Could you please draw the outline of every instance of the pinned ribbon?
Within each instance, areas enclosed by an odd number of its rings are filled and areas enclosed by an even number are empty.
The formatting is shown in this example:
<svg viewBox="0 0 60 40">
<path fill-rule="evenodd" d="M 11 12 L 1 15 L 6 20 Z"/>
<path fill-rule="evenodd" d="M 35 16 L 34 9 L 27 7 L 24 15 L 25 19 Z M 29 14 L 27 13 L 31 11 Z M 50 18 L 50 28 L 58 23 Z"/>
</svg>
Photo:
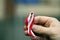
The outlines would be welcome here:
<svg viewBox="0 0 60 40">
<path fill-rule="evenodd" d="M 34 38 L 36 37 L 32 30 L 32 27 L 34 23 L 34 12 L 31 12 L 28 16 L 25 21 L 26 28 L 28 29 L 28 35 L 29 35 Z"/>
</svg>

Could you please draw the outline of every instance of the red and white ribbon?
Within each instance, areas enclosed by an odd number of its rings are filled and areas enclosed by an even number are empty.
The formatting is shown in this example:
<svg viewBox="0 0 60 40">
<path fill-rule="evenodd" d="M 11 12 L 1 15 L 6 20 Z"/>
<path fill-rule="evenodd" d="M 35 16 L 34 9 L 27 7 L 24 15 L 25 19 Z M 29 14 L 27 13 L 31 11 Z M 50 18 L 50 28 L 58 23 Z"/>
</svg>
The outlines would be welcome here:
<svg viewBox="0 0 60 40">
<path fill-rule="evenodd" d="M 35 37 L 35 35 L 32 30 L 32 27 L 34 23 L 34 13 L 32 11 L 28 16 L 25 21 L 26 28 L 28 29 L 28 35 L 33 36 L 31 37 Z"/>
</svg>

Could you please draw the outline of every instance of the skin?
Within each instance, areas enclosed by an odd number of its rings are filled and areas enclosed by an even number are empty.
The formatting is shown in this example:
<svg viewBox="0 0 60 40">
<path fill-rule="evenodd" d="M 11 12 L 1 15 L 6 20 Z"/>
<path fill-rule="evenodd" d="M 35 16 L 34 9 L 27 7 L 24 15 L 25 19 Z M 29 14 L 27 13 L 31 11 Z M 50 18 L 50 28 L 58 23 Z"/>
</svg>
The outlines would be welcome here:
<svg viewBox="0 0 60 40">
<path fill-rule="evenodd" d="M 47 36 L 51 39 L 49 40 L 60 40 L 60 30 L 59 32 L 60 28 L 60 23 L 56 18 L 44 16 L 37 16 L 36 15 L 34 24 L 32 28 L 33 32 L 34 32 L 39 35 L 43 34 L 41 35 L 44 37 L 38 36 L 36 38 L 32 38 L 31 36 L 31 40 L 48 40 L 50 39 L 46 38 L 47 37 L 43 35 L 49 35 Z M 27 29 L 25 25 L 24 27 L 24 31 L 25 35 L 29 36 L 27 33 Z"/>
</svg>

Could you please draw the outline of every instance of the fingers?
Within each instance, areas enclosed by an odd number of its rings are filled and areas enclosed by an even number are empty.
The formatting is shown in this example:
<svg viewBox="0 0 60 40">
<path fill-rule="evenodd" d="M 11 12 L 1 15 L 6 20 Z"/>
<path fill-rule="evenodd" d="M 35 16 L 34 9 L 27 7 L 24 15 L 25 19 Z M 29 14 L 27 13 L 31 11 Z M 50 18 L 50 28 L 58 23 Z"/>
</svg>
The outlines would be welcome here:
<svg viewBox="0 0 60 40">
<path fill-rule="evenodd" d="M 29 36 L 28 33 L 26 26 L 24 26 L 24 34 L 27 36 Z"/>
<path fill-rule="evenodd" d="M 41 16 L 36 16 L 35 19 L 35 23 L 40 23 L 44 24 L 48 19 L 48 18 Z"/>
<path fill-rule="evenodd" d="M 26 26 L 24 26 L 24 31 L 27 30 Z"/>
<path fill-rule="evenodd" d="M 27 36 L 29 36 L 28 33 L 27 29 L 25 32 L 24 30 L 24 34 Z"/>
<path fill-rule="evenodd" d="M 24 26 L 24 34 L 27 36 L 31 36 L 29 35 L 28 34 L 28 28 L 27 30 L 26 26 Z"/>
<path fill-rule="evenodd" d="M 50 32 L 49 28 L 44 27 L 39 25 L 33 25 L 32 30 L 37 33 L 39 34 L 43 33 L 47 34 L 50 34 Z"/>
<path fill-rule="evenodd" d="M 45 16 L 38 16 L 36 17 L 35 18 L 35 23 L 44 24 L 46 25 L 44 26 L 51 26 L 49 25 L 53 22 L 57 22 L 58 20 L 54 18 Z"/>
</svg>

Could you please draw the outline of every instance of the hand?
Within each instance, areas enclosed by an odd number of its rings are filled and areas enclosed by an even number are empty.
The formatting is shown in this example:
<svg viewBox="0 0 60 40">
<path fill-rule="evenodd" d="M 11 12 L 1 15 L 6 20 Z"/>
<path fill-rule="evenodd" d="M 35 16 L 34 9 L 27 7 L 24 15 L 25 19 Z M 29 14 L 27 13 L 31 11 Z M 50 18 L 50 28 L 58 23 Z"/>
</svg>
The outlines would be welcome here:
<svg viewBox="0 0 60 40">
<path fill-rule="evenodd" d="M 33 32 L 38 33 L 36 34 L 42 35 L 40 34 L 47 35 L 45 34 L 49 35 L 49 37 L 53 39 L 58 40 L 60 39 L 60 23 L 56 18 L 43 16 L 39 16 L 35 17 L 35 21 L 34 24 L 32 28 Z M 34 39 L 33 37 L 32 40 L 37 40 L 35 39 L 42 40 L 47 40 L 45 36 L 44 37 L 40 37 L 36 36 L 38 37 Z M 25 35 L 28 35 L 27 32 L 26 26 L 25 28 L 24 26 L 25 31 Z"/>
</svg>

